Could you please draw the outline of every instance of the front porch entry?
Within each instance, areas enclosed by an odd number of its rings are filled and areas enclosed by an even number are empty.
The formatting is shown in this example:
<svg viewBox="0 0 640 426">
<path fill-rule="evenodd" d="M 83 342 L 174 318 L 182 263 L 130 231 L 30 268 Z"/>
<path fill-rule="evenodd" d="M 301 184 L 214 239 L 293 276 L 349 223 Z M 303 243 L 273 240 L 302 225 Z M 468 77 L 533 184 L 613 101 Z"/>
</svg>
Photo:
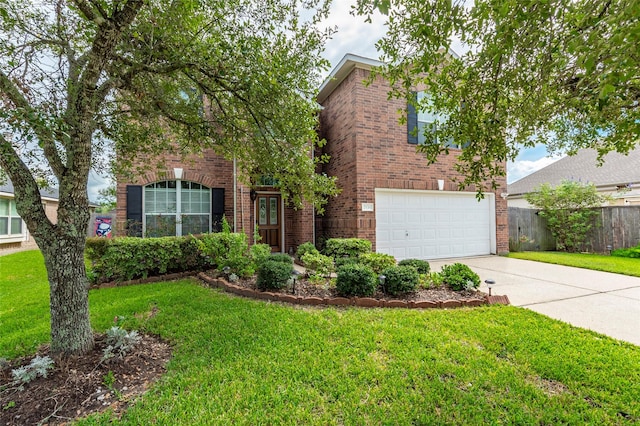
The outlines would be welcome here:
<svg viewBox="0 0 640 426">
<path fill-rule="evenodd" d="M 282 199 L 280 193 L 258 193 L 256 201 L 256 216 L 259 236 L 261 237 L 260 243 L 267 244 L 271 247 L 272 252 L 278 253 L 282 252 L 283 230 L 283 218 Z"/>
</svg>

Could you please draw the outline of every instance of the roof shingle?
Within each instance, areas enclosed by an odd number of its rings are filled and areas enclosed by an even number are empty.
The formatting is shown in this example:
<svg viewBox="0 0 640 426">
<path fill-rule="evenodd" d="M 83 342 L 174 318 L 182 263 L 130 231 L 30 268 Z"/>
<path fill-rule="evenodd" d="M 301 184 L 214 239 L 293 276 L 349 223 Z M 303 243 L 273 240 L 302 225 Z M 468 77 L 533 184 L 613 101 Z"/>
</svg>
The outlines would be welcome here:
<svg viewBox="0 0 640 426">
<path fill-rule="evenodd" d="M 584 149 L 578 151 L 577 155 L 565 157 L 513 183 L 508 185 L 508 193 L 513 196 L 531 192 L 540 185 L 546 183 L 555 186 L 566 180 L 578 181 L 586 183 L 591 183 L 598 187 L 623 185 L 631 183 L 640 183 L 640 149 L 632 150 L 626 155 L 615 152 L 609 153 L 603 158 L 604 162 L 602 166 L 598 167 L 597 162 L 597 152 L 592 149 Z"/>
</svg>

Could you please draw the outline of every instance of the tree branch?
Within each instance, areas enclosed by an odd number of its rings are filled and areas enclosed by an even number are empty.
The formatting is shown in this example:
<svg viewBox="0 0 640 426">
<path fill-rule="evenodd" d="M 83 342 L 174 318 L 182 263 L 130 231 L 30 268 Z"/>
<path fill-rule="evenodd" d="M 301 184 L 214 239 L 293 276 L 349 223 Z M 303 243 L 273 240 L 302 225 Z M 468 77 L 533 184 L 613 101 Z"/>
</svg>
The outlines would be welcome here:
<svg viewBox="0 0 640 426">
<path fill-rule="evenodd" d="M 106 16 L 105 15 L 97 16 L 93 8 L 95 7 L 95 3 L 90 4 L 83 0 L 73 0 L 73 2 L 87 19 L 99 25 L 104 24 Z"/>
<path fill-rule="evenodd" d="M 6 172 L 15 188 L 14 195 L 18 212 L 32 233 L 38 233 L 42 234 L 52 232 L 54 227 L 46 215 L 42 205 L 42 201 L 38 186 L 29 169 L 19 156 L 9 141 L 0 133 L 0 167 Z"/>
<path fill-rule="evenodd" d="M 1 69 L 0 72 L 0 93 L 4 93 L 15 106 L 19 110 L 25 111 L 20 118 L 23 122 L 27 123 L 37 136 L 39 141 L 42 145 L 46 157 L 54 173 L 59 179 L 63 174 L 65 167 L 59 155 L 57 147 L 55 145 L 55 140 L 52 131 L 36 119 L 28 120 L 26 116 L 37 115 L 37 111 L 33 108 L 22 94 L 19 89 Z"/>
</svg>

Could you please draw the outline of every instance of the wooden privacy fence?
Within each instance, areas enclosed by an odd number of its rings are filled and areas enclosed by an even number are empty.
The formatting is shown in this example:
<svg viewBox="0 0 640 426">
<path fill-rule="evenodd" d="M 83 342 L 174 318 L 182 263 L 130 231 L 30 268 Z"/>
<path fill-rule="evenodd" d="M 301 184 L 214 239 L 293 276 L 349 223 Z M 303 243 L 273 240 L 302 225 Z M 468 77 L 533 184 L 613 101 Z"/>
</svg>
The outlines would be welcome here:
<svg viewBox="0 0 640 426">
<path fill-rule="evenodd" d="M 554 238 L 547 226 L 546 219 L 537 215 L 538 210 L 526 208 L 522 208 L 508 207 L 509 223 L 509 251 L 516 251 L 528 250 L 533 251 L 539 251 L 554 250 L 556 246 Z"/>
<path fill-rule="evenodd" d="M 594 219 L 594 225 L 588 235 L 582 250 L 589 252 L 607 253 L 609 244 L 613 249 L 632 247 L 640 244 L 640 206 L 608 206 L 595 209 L 599 212 Z M 547 227 L 545 219 L 536 214 L 538 210 L 533 209 L 509 207 L 509 229 L 510 249 L 541 251 L 555 249 L 555 240 Z"/>
</svg>

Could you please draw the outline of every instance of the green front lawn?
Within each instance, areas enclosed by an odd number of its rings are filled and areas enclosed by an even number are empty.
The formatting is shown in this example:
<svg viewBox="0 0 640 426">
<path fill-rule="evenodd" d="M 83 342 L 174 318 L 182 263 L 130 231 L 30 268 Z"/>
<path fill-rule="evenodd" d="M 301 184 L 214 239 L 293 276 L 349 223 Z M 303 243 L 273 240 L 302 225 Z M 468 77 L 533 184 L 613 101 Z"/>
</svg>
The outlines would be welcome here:
<svg viewBox="0 0 640 426">
<path fill-rule="evenodd" d="M 80 424 L 217 424 L 630 424 L 640 419 L 640 348 L 515 307 L 495 306 L 472 309 L 436 310 L 301 308 L 245 299 L 203 287 L 194 280 L 95 290 L 90 295 L 93 328 L 101 332 L 111 325 L 114 315 L 126 315 L 125 326 L 162 336 L 174 345 L 174 355 L 165 377 L 127 411 L 122 419 L 111 419 L 108 413 L 91 417 Z M 36 345 L 47 341 L 48 320 L 46 278 L 39 256 L 29 251 L 0 258 L 0 356 L 11 357 L 33 353 Z M 147 320 L 138 319 L 132 314 L 146 312 L 156 307 L 158 314 Z M 16 267 L 30 261 L 28 268 Z"/>
<path fill-rule="evenodd" d="M 608 272 L 640 277 L 640 259 L 627 258 L 621 257 L 594 254 L 574 253 L 552 252 L 511 252 L 508 257 L 520 259 L 536 261 L 563 265 Z"/>
</svg>

